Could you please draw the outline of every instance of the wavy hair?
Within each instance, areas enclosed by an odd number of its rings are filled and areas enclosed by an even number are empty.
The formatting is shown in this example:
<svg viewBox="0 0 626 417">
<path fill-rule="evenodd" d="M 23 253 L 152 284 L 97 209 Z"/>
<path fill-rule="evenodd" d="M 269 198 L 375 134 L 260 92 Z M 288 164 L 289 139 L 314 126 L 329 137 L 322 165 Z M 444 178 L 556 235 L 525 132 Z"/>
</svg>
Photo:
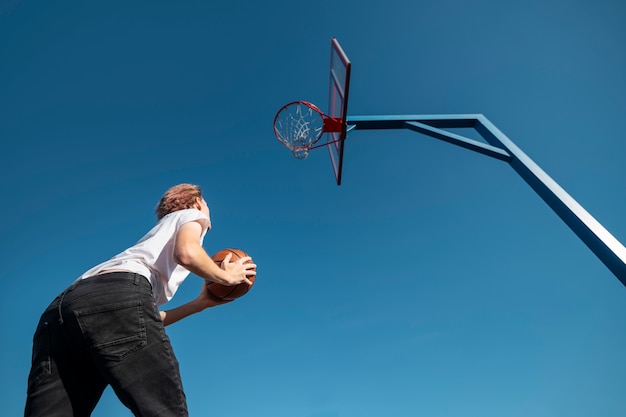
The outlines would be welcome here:
<svg viewBox="0 0 626 417">
<path fill-rule="evenodd" d="M 180 210 L 192 208 L 198 199 L 203 197 L 199 186 L 191 184 L 179 184 L 168 189 L 162 197 L 157 206 L 155 212 L 158 220 L 171 213 Z"/>
</svg>

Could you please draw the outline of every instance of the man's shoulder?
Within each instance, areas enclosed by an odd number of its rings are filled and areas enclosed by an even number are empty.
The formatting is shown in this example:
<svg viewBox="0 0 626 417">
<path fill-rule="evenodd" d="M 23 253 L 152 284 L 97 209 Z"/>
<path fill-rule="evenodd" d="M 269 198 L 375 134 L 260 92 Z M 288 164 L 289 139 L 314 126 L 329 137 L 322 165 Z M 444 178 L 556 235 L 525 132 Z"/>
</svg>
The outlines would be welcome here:
<svg viewBox="0 0 626 417">
<path fill-rule="evenodd" d="M 201 220 L 204 222 L 210 221 L 205 214 L 198 210 L 193 208 L 189 209 L 184 209 L 175 211 L 163 217 L 159 222 L 166 223 L 176 223 L 180 225 L 188 222 L 193 221 Z"/>
</svg>

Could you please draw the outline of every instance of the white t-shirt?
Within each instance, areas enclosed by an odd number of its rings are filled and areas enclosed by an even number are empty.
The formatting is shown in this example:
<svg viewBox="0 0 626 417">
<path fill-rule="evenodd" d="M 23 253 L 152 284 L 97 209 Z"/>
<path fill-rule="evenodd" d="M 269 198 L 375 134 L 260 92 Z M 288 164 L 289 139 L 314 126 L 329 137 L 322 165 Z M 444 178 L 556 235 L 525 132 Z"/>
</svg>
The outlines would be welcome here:
<svg viewBox="0 0 626 417">
<path fill-rule="evenodd" d="M 210 219 L 201 211 L 192 208 L 173 212 L 165 216 L 144 236 L 136 244 L 110 259 L 85 272 L 77 279 L 85 279 L 109 270 L 125 270 L 137 273 L 149 279 L 157 305 L 163 304 L 171 299 L 190 272 L 182 266 L 178 265 L 174 259 L 174 239 L 181 226 L 186 223 L 199 220 L 203 227 L 203 231 L 200 238 L 200 244 L 202 244 L 206 232 L 211 226 Z"/>
</svg>

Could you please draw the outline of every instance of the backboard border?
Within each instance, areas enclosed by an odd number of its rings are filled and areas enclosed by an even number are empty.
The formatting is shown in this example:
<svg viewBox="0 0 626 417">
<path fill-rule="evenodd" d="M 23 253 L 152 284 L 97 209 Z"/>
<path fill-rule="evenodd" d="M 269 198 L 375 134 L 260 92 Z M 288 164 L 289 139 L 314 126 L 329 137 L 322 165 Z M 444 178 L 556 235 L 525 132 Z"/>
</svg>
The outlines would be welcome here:
<svg viewBox="0 0 626 417">
<path fill-rule="evenodd" d="M 341 185 L 343 166 L 345 140 L 347 136 L 347 116 L 351 70 L 351 63 L 347 55 L 338 41 L 335 37 L 331 38 L 330 62 L 329 97 L 328 114 L 332 116 L 333 96 L 335 89 L 341 94 L 343 100 L 341 112 L 342 120 L 341 119 L 342 128 L 338 138 L 334 133 L 327 134 L 327 141 L 331 162 L 336 179 L 337 185 Z M 333 54 L 335 54 L 341 61 L 345 68 L 345 80 L 338 80 L 333 71 Z M 344 81 L 343 86 L 340 81 Z"/>
</svg>

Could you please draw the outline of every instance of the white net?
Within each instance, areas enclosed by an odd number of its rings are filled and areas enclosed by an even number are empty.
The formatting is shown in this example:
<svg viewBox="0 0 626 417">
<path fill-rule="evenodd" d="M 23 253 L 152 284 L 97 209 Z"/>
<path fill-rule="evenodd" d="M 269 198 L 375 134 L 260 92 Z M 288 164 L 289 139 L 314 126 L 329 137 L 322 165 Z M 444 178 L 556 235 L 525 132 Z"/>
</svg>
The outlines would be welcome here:
<svg viewBox="0 0 626 417">
<path fill-rule="evenodd" d="M 274 121 L 274 128 L 277 138 L 286 146 L 291 149 L 294 156 L 298 159 L 303 159 L 307 157 L 309 149 L 320 139 L 323 133 L 324 121 L 322 113 L 311 103 L 301 101 L 290 103 L 283 107 L 277 114 Z"/>
</svg>

